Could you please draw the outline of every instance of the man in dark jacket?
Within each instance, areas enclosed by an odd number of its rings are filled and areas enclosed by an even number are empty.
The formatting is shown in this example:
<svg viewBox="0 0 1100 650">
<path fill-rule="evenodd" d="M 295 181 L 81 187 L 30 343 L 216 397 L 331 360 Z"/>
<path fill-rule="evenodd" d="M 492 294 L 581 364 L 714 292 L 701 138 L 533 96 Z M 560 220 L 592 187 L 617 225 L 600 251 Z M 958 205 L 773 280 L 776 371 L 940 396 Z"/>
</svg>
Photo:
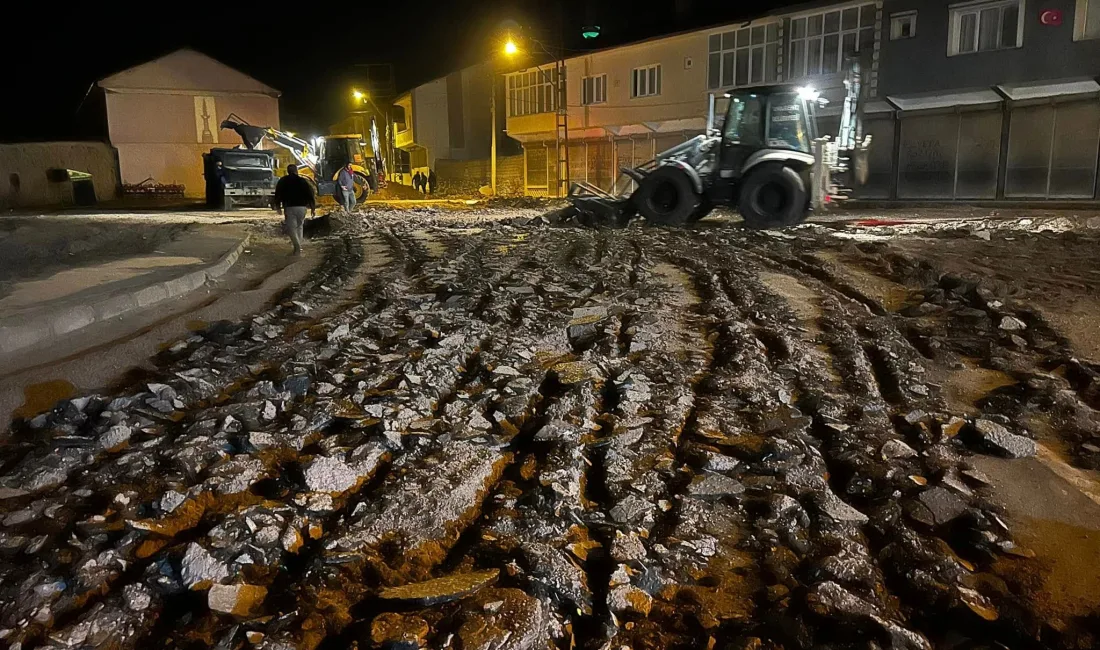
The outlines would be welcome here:
<svg viewBox="0 0 1100 650">
<path fill-rule="evenodd" d="M 276 185 L 274 197 L 274 207 L 277 213 L 283 211 L 285 227 L 293 245 L 293 252 L 295 256 L 300 255 L 302 250 L 303 232 L 307 207 L 315 217 L 315 197 L 311 186 L 305 179 L 298 175 L 297 165 L 291 163 L 287 167 L 287 175 L 280 179 Z"/>
<path fill-rule="evenodd" d="M 354 185 L 355 179 L 352 165 L 349 161 L 339 172 L 337 178 L 337 188 L 340 193 L 340 201 L 345 211 L 349 213 L 354 211 L 356 203 L 355 189 Z"/>
<path fill-rule="evenodd" d="M 412 180 L 414 189 L 418 192 L 421 191 L 421 174 L 418 170 L 413 176 Z"/>
<path fill-rule="evenodd" d="M 430 168 L 427 176 L 428 194 L 435 194 L 437 186 L 437 179 L 436 172 Z"/>
</svg>

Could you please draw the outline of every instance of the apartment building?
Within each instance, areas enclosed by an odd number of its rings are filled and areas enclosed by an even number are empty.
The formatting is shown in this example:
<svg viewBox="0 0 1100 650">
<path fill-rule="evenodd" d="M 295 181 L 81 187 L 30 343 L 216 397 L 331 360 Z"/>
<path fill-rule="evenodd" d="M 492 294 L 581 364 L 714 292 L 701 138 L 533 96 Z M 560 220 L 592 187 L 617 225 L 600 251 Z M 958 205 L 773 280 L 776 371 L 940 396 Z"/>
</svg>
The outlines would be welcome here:
<svg viewBox="0 0 1100 650">
<path fill-rule="evenodd" d="M 1100 135 L 1100 41 L 1097 36 L 1100 0 L 985 0 L 954 2 L 927 0 L 880 0 L 801 4 L 744 22 L 662 37 L 566 59 L 564 77 L 566 109 L 558 116 L 557 72 L 553 64 L 508 74 L 508 134 L 524 143 L 527 194 L 558 195 L 567 188 L 559 180 L 559 120 L 568 124 L 568 177 L 612 190 L 620 166 L 638 164 L 703 131 L 709 94 L 761 83 L 789 82 L 816 87 L 833 103 L 819 112 L 823 133 L 836 133 L 845 60 L 851 54 L 861 58 L 865 83 L 865 126 L 873 138 L 870 181 L 860 195 L 871 199 L 1096 198 L 1097 140 Z"/>
</svg>

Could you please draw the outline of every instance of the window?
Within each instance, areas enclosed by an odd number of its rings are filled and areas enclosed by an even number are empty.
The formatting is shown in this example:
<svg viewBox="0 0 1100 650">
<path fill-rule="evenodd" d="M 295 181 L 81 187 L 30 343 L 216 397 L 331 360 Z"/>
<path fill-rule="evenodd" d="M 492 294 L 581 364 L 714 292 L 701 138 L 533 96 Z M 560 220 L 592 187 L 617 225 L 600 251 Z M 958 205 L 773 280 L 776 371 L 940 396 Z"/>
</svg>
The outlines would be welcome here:
<svg viewBox="0 0 1100 650">
<path fill-rule="evenodd" d="M 606 102 L 607 74 L 587 77 L 582 78 L 582 105 L 588 105 L 602 103 Z"/>
<path fill-rule="evenodd" d="M 771 83 L 777 81 L 777 64 L 780 44 L 778 23 L 749 27 L 709 36 L 708 88 L 713 89 L 763 83 Z"/>
<path fill-rule="evenodd" d="M 873 49 L 875 40 L 876 5 L 872 3 L 850 8 L 792 18 L 790 25 L 790 61 L 789 66 L 790 78 L 795 79 L 817 74 L 836 74 L 843 71 L 843 60 L 845 56 Z"/>
<path fill-rule="evenodd" d="M 632 70 L 631 97 L 634 98 L 659 95 L 661 91 L 661 64 L 652 65 Z"/>
<path fill-rule="evenodd" d="M 760 146 L 762 142 L 762 103 L 756 94 L 743 93 L 731 98 L 726 121 L 724 125 L 724 135 L 727 142 L 731 144 L 753 146 Z"/>
<path fill-rule="evenodd" d="M 804 104 L 802 99 L 795 93 L 779 93 L 771 97 L 768 121 L 767 146 L 771 148 L 782 148 L 810 153 L 810 136 L 807 131 L 803 113 Z"/>
<path fill-rule="evenodd" d="M 890 40 L 897 40 L 911 38 L 916 35 L 916 23 L 917 11 L 908 11 L 891 14 L 890 19 Z"/>
<path fill-rule="evenodd" d="M 983 0 L 979 2 L 971 2 L 955 5 L 950 8 L 950 30 L 948 48 L 948 55 L 954 55 L 1019 47 L 1022 40 L 1023 23 L 1020 19 L 1023 0 L 1000 0 L 992 2 Z"/>
<path fill-rule="evenodd" d="M 1077 0 L 1077 4 L 1075 22 L 1075 40 L 1092 39 L 1100 38 L 1100 0 Z"/>
<path fill-rule="evenodd" d="M 540 113 L 554 112 L 557 108 L 556 98 L 557 94 L 558 71 L 554 69 L 542 70 L 537 69 L 509 75 L 508 80 L 509 116 L 521 116 Z"/>
</svg>

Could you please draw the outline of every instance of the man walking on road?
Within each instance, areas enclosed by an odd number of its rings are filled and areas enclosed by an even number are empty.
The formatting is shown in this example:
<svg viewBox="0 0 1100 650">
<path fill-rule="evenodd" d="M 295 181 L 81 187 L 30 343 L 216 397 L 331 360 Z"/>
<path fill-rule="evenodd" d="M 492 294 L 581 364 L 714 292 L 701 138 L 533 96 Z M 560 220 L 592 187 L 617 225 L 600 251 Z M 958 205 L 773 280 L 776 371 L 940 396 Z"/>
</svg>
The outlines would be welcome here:
<svg viewBox="0 0 1100 650">
<path fill-rule="evenodd" d="M 337 184 L 341 194 L 340 200 L 345 211 L 350 214 L 354 211 L 356 203 L 353 168 L 350 162 L 342 168 L 337 177 Z"/>
<path fill-rule="evenodd" d="M 301 254 L 304 235 L 303 231 L 307 207 L 315 217 L 315 197 L 309 182 L 298 175 L 297 165 L 290 163 L 287 167 L 287 175 L 280 179 L 276 185 L 274 197 L 274 207 L 277 213 L 283 211 L 285 227 L 293 245 L 293 255 L 297 256 Z"/>
<path fill-rule="evenodd" d="M 428 194 L 435 194 L 437 185 L 437 181 L 436 172 L 429 168 L 429 172 L 427 178 Z"/>
</svg>

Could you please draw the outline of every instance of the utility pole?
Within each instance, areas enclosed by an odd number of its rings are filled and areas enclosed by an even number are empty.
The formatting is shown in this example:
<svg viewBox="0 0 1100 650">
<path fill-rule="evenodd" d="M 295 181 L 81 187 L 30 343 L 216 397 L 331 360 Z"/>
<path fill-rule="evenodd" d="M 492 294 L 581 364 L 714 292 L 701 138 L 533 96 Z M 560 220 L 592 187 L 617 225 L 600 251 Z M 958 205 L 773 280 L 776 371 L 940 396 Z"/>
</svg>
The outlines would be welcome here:
<svg viewBox="0 0 1100 650">
<path fill-rule="evenodd" d="M 494 67 L 491 62 L 489 66 L 491 90 L 491 127 L 492 131 L 491 144 L 491 184 L 492 196 L 497 196 L 497 112 L 496 89 L 496 79 Z"/>
</svg>

